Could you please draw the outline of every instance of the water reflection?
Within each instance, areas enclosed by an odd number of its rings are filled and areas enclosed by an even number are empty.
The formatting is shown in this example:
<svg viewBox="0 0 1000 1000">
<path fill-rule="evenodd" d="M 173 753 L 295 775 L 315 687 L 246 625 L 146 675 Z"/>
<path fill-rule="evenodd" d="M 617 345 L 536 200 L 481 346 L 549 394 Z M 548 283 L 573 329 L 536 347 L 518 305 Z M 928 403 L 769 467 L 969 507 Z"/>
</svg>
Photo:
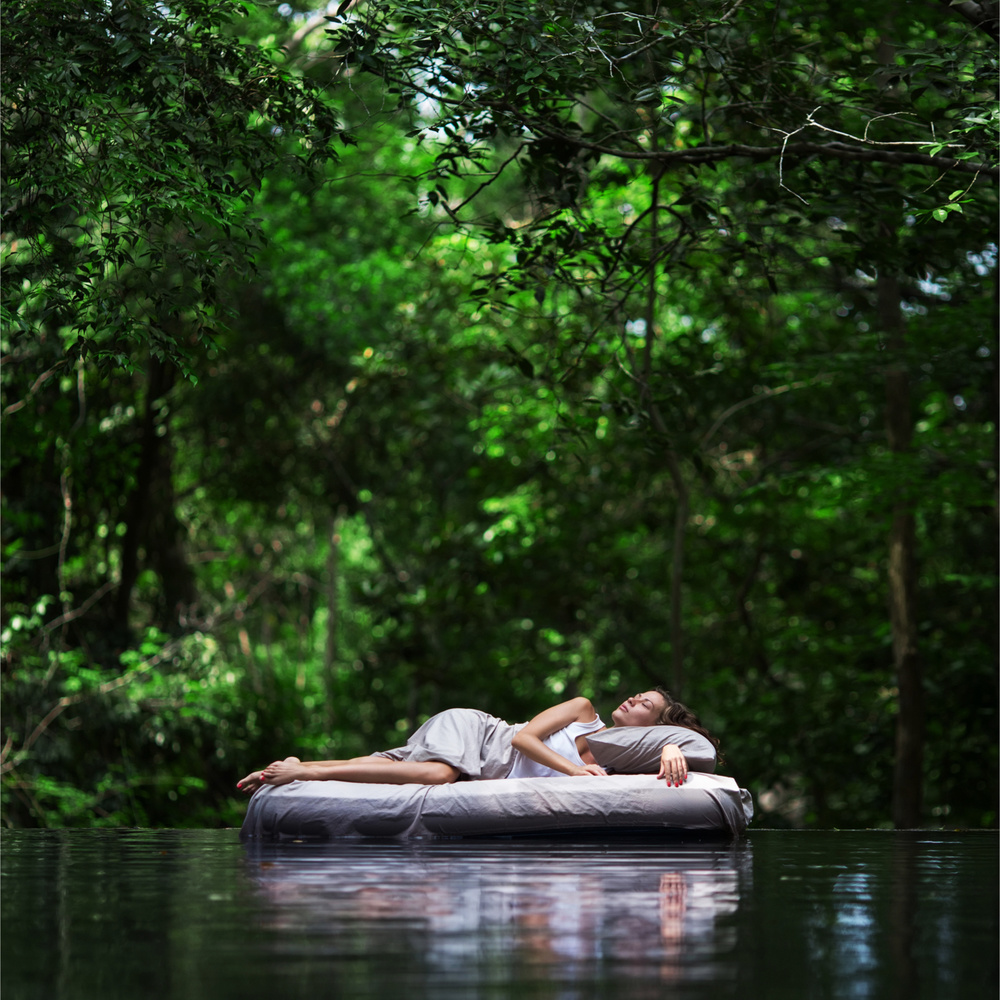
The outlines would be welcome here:
<svg viewBox="0 0 1000 1000">
<path fill-rule="evenodd" d="M 771 877 L 758 877 L 753 908 L 769 915 L 770 927 L 758 940 L 762 947 L 759 968 L 775 968 L 783 948 L 789 977 L 796 985 L 767 990 L 768 997 L 832 996 L 886 998 L 997 996 L 997 953 L 998 862 L 996 834 L 930 834 L 919 832 L 835 832 L 823 831 L 784 841 L 774 834 L 755 836 L 755 869 Z"/>
<path fill-rule="evenodd" d="M 280 931 L 289 947 L 306 937 L 332 955 L 383 950 L 388 939 L 404 938 L 432 976 L 448 981 L 461 977 L 470 988 L 470 970 L 480 970 L 484 983 L 599 982 L 606 978 L 671 983 L 713 976 L 718 984 L 736 974 L 719 976 L 736 941 L 735 927 L 726 922 L 739 908 L 741 881 L 748 879 L 753 849 L 746 843 L 730 846 L 687 845 L 593 850 L 564 844 L 534 847 L 506 843 L 453 846 L 363 845 L 289 848 L 248 848 L 247 871 L 261 894 L 269 928 Z"/>
<path fill-rule="evenodd" d="M 893 842 L 889 866 L 892 889 L 888 916 L 889 960 L 891 966 L 892 1000 L 906 1000 L 918 994 L 918 985 L 916 955 L 915 914 L 917 902 L 918 864 L 919 855 L 928 848 L 919 846 L 917 841 L 909 837 L 902 837 Z"/>
<path fill-rule="evenodd" d="M 20 831 L 5 832 L 0 857 L 3 961 L 0 967 L 2 1000 L 134 1000 L 257 1000 L 382 1000 L 583 1000 L 664 998 L 675 1000 L 843 998 L 973 998 L 997 996 L 998 851 L 996 834 L 756 831 L 734 846 L 637 841 L 611 844 L 537 841 L 240 845 L 234 831 Z"/>
</svg>

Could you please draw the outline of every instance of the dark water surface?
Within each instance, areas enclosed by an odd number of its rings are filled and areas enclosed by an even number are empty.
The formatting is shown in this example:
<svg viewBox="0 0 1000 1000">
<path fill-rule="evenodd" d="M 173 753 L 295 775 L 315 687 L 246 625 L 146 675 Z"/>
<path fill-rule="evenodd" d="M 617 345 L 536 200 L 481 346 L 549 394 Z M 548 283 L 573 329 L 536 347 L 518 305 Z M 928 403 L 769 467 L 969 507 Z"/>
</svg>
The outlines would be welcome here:
<svg viewBox="0 0 1000 1000">
<path fill-rule="evenodd" d="M 516 841 L 364 842 L 243 846 L 234 831 L 14 831 L 2 835 L 0 995 L 1 999 L 160 998 L 223 1000 L 230 998 L 497 998 L 573 1000 L 592 998 L 980 998 L 997 998 L 998 839 L 995 833 L 802 832 L 754 831 L 738 843 Z"/>
</svg>

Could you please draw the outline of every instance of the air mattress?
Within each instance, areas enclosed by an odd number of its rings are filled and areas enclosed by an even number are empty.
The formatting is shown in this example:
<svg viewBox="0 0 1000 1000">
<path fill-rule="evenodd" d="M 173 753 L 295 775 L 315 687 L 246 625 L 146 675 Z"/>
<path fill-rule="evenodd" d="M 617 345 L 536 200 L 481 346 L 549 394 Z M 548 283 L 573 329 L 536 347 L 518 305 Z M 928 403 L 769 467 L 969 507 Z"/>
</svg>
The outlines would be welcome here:
<svg viewBox="0 0 1000 1000">
<path fill-rule="evenodd" d="M 604 777 L 568 777 L 465 781 L 442 785 L 396 785 L 322 781 L 298 781 L 282 786 L 265 786 L 252 796 L 240 835 L 243 840 L 295 840 L 374 837 L 399 839 L 554 834 L 582 831 L 607 833 L 658 830 L 739 836 L 753 816 L 752 796 L 730 777 L 692 771 L 683 785 L 675 788 L 649 774 L 620 774 Z"/>
</svg>

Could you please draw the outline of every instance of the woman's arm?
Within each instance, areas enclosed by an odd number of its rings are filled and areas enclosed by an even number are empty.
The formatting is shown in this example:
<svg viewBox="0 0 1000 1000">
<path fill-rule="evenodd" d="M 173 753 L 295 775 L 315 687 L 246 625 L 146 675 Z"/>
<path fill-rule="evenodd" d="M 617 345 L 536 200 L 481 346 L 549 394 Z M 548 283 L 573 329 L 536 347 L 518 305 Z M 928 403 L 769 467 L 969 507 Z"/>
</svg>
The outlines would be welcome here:
<svg viewBox="0 0 1000 1000">
<path fill-rule="evenodd" d="M 544 744 L 543 739 L 574 722 L 592 722 L 597 716 L 592 704 L 587 698 L 577 697 L 545 710 L 534 717 L 513 737 L 512 744 L 516 750 L 535 762 L 571 776 L 603 775 L 607 772 L 597 764 L 578 765 L 573 763 Z"/>
<path fill-rule="evenodd" d="M 671 744 L 667 744 L 662 748 L 660 767 L 657 778 L 665 778 L 668 785 L 680 785 L 686 780 L 688 773 L 688 767 L 686 758 L 678 746 Z"/>
</svg>

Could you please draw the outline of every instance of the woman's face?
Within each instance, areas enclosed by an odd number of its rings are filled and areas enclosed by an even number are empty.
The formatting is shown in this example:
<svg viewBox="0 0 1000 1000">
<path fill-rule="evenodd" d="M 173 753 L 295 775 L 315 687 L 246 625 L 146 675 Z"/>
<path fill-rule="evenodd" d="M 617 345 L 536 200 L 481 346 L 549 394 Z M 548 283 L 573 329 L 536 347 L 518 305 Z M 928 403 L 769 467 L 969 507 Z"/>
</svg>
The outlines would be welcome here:
<svg viewBox="0 0 1000 1000">
<path fill-rule="evenodd" d="M 616 709 L 612 713 L 613 724 L 617 726 L 650 726 L 658 724 L 660 716 L 666 706 L 666 702 L 662 695 L 655 691 L 647 691 L 628 698 Z"/>
</svg>

